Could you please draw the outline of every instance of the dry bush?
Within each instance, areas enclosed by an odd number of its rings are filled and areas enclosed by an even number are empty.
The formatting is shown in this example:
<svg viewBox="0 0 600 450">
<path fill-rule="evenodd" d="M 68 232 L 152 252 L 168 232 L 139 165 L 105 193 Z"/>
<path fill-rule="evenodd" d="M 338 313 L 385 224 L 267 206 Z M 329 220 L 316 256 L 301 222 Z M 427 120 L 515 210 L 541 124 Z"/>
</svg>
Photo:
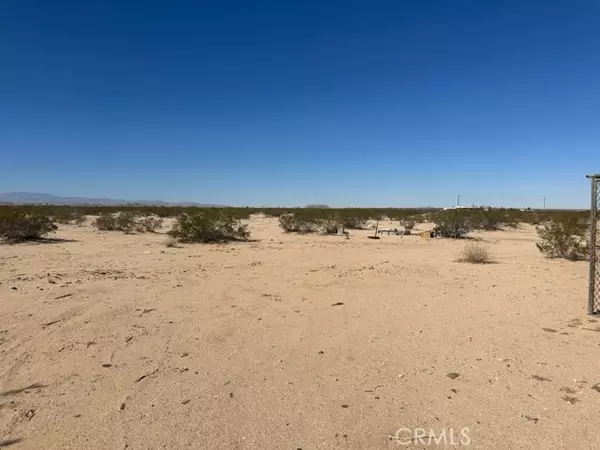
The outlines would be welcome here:
<svg viewBox="0 0 600 450">
<path fill-rule="evenodd" d="M 460 253 L 458 261 L 463 262 L 475 264 L 486 264 L 494 262 L 494 261 L 487 247 L 481 244 L 473 242 L 470 242 L 464 246 Z"/>
<path fill-rule="evenodd" d="M 73 220 L 76 226 L 81 226 L 85 225 L 87 219 L 85 215 L 83 213 L 77 212 L 73 214 Z"/>
<path fill-rule="evenodd" d="M 13 243 L 40 239 L 50 233 L 55 231 L 57 227 L 49 216 L 40 214 L 31 214 L 18 212 L 3 213 L 0 217 L 0 238 Z"/>
<path fill-rule="evenodd" d="M 225 242 L 230 241 L 247 240 L 250 236 L 247 226 L 242 224 L 239 219 L 222 211 L 207 211 L 190 215 L 192 214 L 183 214 L 177 218 L 176 222 L 168 234 L 181 242 L 196 243 Z"/>
<path fill-rule="evenodd" d="M 173 237 L 169 237 L 164 241 L 164 245 L 169 248 L 175 248 L 179 247 L 177 240 Z"/>
<path fill-rule="evenodd" d="M 416 220 L 415 219 L 411 217 L 407 217 L 407 218 L 402 219 L 401 218 L 400 223 L 408 233 L 405 234 L 410 234 L 410 230 L 414 228 L 416 224 Z"/>
<path fill-rule="evenodd" d="M 136 231 L 142 233 L 147 232 L 154 233 L 158 231 L 162 227 L 163 223 L 163 219 L 159 217 L 147 216 L 136 221 L 135 228 Z"/>
<path fill-rule="evenodd" d="M 317 225 L 321 233 L 326 234 L 337 234 L 339 229 L 344 227 L 341 221 L 335 218 L 325 218 L 317 221 Z"/>
<path fill-rule="evenodd" d="M 549 258 L 561 258 L 573 261 L 587 259 L 589 250 L 588 233 L 588 223 L 583 217 L 572 214 L 567 214 L 562 216 L 553 217 L 542 226 L 537 227 L 537 231 L 540 242 L 535 243 L 540 252 Z"/>
</svg>

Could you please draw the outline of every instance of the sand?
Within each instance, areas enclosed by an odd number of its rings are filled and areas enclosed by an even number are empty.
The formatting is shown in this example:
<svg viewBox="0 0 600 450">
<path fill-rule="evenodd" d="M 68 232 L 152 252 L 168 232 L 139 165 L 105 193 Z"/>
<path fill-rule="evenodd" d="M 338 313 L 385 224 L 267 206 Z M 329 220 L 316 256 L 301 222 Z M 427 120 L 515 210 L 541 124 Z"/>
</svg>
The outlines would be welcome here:
<svg viewBox="0 0 600 450">
<path fill-rule="evenodd" d="M 600 381 L 600 322 L 586 315 L 587 263 L 543 259 L 536 248 L 533 228 L 473 234 L 487 245 L 497 260 L 496 264 L 474 265 L 455 261 L 464 241 L 387 236 L 377 241 L 365 238 L 373 231 L 351 231 L 350 237 L 282 234 L 276 219 L 256 217 L 249 222 L 255 242 L 166 248 L 164 234 L 127 235 L 117 232 L 95 232 L 91 227 L 61 226 L 55 236 L 63 241 L 0 247 L 0 447 L 14 449 L 326 449 L 457 448 L 490 449 L 587 449 L 600 447 L 600 393 L 592 387 Z M 446 441 L 408 439 L 424 433 Z"/>
</svg>

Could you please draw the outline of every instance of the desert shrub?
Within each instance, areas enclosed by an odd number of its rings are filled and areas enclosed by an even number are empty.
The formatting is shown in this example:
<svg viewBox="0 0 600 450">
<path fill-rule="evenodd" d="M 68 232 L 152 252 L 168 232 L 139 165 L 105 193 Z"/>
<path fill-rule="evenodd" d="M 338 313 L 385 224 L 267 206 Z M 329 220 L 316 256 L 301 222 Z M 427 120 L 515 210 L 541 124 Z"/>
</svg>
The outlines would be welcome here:
<svg viewBox="0 0 600 450">
<path fill-rule="evenodd" d="M 286 232 L 312 233 L 318 231 L 319 227 L 318 219 L 314 217 L 311 217 L 298 211 L 293 213 L 284 214 L 279 217 L 279 226 Z"/>
<path fill-rule="evenodd" d="M 75 212 L 74 214 L 73 212 L 73 222 L 78 226 L 83 226 L 86 222 L 86 217 L 83 213 L 79 212 Z"/>
<path fill-rule="evenodd" d="M 474 229 L 473 219 L 466 211 L 456 210 L 450 210 L 446 211 L 442 211 L 432 215 L 432 220 L 436 225 L 434 229 L 435 234 L 442 237 L 451 238 L 461 238 Z"/>
<path fill-rule="evenodd" d="M 81 211 L 74 209 L 60 208 L 53 211 L 50 215 L 53 222 L 63 224 L 72 224 L 81 225 L 85 223 L 85 215 Z"/>
<path fill-rule="evenodd" d="M 477 264 L 485 264 L 493 262 L 493 259 L 487 247 L 486 247 L 481 244 L 473 242 L 470 242 L 464 246 L 460 253 L 458 261 L 463 262 Z"/>
<path fill-rule="evenodd" d="M 240 240 L 247 240 L 250 236 L 247 226 L 242 224 L 239 219 L 222 211 L 207 211 L 194 214 L 183 214 L 178 217 L 176 222 L 168 234 L 182 242 L 198 242 L 202 243 L 221 242 Z"/>
<path fill-rule="evenodd" d="M 150 216 L 146 216 L 137 220 L 135 224 L 135 230 L 142 233 L 147 232 L 154 233 L 162 227 L 163 223 L 163 219 L 159 217 Z"/>
<path fill-rule="evenodd" d="M 122 231 L 126 233 L 130 233 L 138 230 L 136 219 L 137 219 L 137 213 L 130 211 L 123 211 L 116 214 L 115 219 L 117 230 Z"/>
<path fill-rule="evenodd" d="M 176 239 L 175 238 L 170 236 L 164 241 L 164 245 L 169 248 L 174 248 L 178 247 L 178 243 Z"/>
<path fill-rule="evenodd" d="M 101 231 L 122 231 L 128 233 L 136 230 L 136 213 L 129 211 L 123 211 L 116 214 L 111 214 L 105 213 L 98 217 L 92 224 L 96 228 Z"/>
<path fill-rule="evenodd" d="M 73 219 L 72 212 L 65 210 L 58 210 L 54 212 L 53 212 L 51 216 L 52 220 L 56 223 L 63 224 L 68 224 L 72 223 Z"/>
<path fill-rule="evenodd" d="M 416 224 L 416 220 L 415 219 L 411 217 L 407 217 L 400 220 L 400 224 L 404 227 L 405 231 L 409 231 L 413 229 L 414 228 Z M 409 234 L 411 233 L 407 233 L 405 234 Z"/>
<path fill-rule="evenodd" d="M 116 218 L 114 214 L 104 213 L 95 219 L 92 225 L 100 231 L 115 231 L 119 228 L 117 228 Z"/>
<path fill-rule="evenodd" d="M 503 209 L 491 209 L 489 210 L 480 210 L 472 211 L 473 223 L 474 228 L 490 231 L 500 230 L 504 228 L 516 228 L 520 221 L 521 216 L 517 210 Z"/>
<path fill-rule="evenodd" d="M 541 226 L 537 227 L 537 231 L 540 241 L 536 243 L 537 248 L 546 256 L 550 258 L 562 258 L 573 261 L 586 259 L 588 256 L 589 245 L 588 240 L 588 223 L 583 217 L 572 214 L 564 214 L 566 215 L 554 217 Z"/>
<path fill-rule="evenodd" d="M 343 215 L 340 219 L 340 223 L 344 228 L 357 230 L 364 229 L 366 226 L 368 218 L 360 217 L 356 215 Z"/>
<path fill-rule="evenodd" d="M 9 212 L 0 215 L 0 237 L 8 242 L 19 242 L 31 240 L 36 240 L 42 238 L 46 235 L 55 231 L 58 228 L 50 217 L 42 214 L 17 212 Z"/>
<path fill-rule="evenodd" d="M 342 221 L 334 217 L 328 217 L 330 218 L 325 218 L 317 220 L 317 225 L 320 232 L 324 234 L 337 234 L 340 227 L 343 228 Z"/>
<path fill-rule="evenodd" d="M 91 224 L 100 231 L 122 231 L 126 233 L 137 232 L 141 233 L 148 232 L 155 232 L 162 227 L 163 222 L 163 218 L 148 215 L 141 218 L 135 211 L 122 211 L 115 214 L 104 213 Z"/>
</svg>

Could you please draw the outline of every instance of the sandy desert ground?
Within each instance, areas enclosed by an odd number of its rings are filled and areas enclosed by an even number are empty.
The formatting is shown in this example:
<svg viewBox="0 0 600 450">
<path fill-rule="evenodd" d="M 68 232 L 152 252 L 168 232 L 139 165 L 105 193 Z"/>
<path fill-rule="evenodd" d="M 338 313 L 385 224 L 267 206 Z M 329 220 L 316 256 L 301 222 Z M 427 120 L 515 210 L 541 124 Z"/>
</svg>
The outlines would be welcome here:
<svg viewBox="0 0 600 450">
<path fill-rule="evenodd" d="M 365 238 L 370 231 L 352 231 L 350 237 L 282 234 L 276 219 L 256 217 L 249 224 L 255 242 L 166 248 L 164 234 L 127 235 L 117 232 L 96 232 L 90 227 L 62 226 L 55 236 L 65 241 L 0 247 L 0 447 L 14 449 L 338 449 L 449 448 L 498 449 L 587 449 L 600 447 L 600 393 L 593 386 L 600 382 L 600 322 L 586 315 L 587 263 L 545 260 L 536 249 L 534 229 L 474 234 L 485 242 L 496 257 L 497 264 L 477 265 L 455 262 L 463 241 L 387 236 L 378 241 Z M 417 427 L 445 441 L 415 440 L 407 446 Z"/>
</svg>

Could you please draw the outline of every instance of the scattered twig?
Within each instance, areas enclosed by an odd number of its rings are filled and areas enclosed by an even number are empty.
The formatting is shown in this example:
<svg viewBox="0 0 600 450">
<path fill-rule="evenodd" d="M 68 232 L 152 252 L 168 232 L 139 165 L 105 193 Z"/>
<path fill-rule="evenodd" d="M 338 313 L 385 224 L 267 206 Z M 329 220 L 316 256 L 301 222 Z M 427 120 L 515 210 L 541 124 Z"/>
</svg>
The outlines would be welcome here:
<svg viewBox="0 0 600 450">
<path fill-rule="evenodd" d="M 141 381 L 146 378 L 157 373 L 159 369 L 158 368 L 153 371 L 148 373 L 141 376 L 135 380 L 136 383 Z"/>
<path fill-rule="evenodd" d="M 42 324 L 42 327 L 45 328 L 58 323 L 62 321 L 64 319 L 60 319 L 52 321 Z"/>
<path fill-rule="evenodd" d="M 56 300 L 72 296 L 75 294 L 71 293 L 67 293 L 69 294 L 65 294 L 54 298 Z"/>
<path fill-rule="evenodd" d="M 378 388 L 383 387 L 385 386 L 381 384 L 378 385 L 374 387 L 375 388 L 368 390 L 363 391 L 365 392 L 375 392 Z"/>
<path fill-rule="evenodd" d="M 539 418 L 533 417 L 526 415 L 522 416 L 527 420 L 532 421 L 535 423 L 537 423 L 539 420 Z"/>
</svg>

